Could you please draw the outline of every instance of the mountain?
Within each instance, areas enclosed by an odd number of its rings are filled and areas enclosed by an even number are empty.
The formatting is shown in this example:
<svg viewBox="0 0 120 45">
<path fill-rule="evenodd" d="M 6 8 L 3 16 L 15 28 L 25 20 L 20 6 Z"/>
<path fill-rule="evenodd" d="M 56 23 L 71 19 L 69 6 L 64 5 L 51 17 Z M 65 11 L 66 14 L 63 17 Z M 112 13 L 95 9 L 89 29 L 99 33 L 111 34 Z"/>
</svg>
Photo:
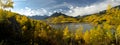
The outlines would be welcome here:
<svg viewBox="0 0 120 45">
<path fill-rule="evenodd" d="M 55 17 L 64 16 L 65 18 L 69 17 L 73 17 L 71 16 L 67 16 L 67 15 L 60 12 L 56 12 L 54 13 L 50 16 L 45 15 L 41 16 L 40 15 L 30 16 L 27 17 L 38 20 L 43 20 Z"/>
<path fill-rule="evenodd" d="M 49 17 L 50 16 L 44 15 L 45 16 L 36 15 L 34 16 L 27 16 L 30 18 L 38 20 L 43 20 Z"/>
<path fill-rule="evenodd" d="M 60 12 L 56 12 L 52 14 L 49 18 L 54 17 L 62 16 L 67 17 L 71 17 L 73 16 L 69 16 Z"/>
<path fill-rule="evenodd" d="M 54 13 L 49 17 L 57 17 L 62 15 L 63 16 L 68 16 L 60 12 L 58 12 L 60 13 L 56 12 Z"/>
<path fill-rule="evenodd" d="M 61 19 L 61 17 L 63 18 L 63 21 L 64 19 L 69 19 L 71 18 L 76 20 L 79 20 L 86 17 L 97 15 L 96 16 L 99 16 L 105 14 L 106 13 L 106 10 L 101 11 L 99 13 L 94 13 L 94 14 L 84 15 L 84 16 L 76 16 L 76 17 L 69 16 L 60 12 L 55 12 L 55 13 L 53 13 L 51 16 L 44 15 L 44 16 L 38 16 L 37 14 L 36 16 L 29 16 L 29 18 L 32 18 L 32 19 L 37 19 L 37 20 L 45 20 L 45 19 L 49 20 L 49 22 L 55 22 L 55 20 L 54 19 Z M 120 9 L 120 5 L 116 6 L 115 7 L 111 8 L 112 10 L 113 8 L 119 8 Z M 67 21 L 67 20 L 64 20 Z M 57 22 L 57 20 L 56 21 Z M 62 20 L 61 20 L 62 21 Z"/>
<path fill-rule="evenodd" d="M 80 22 L 80 20 L 74 17 L 66 15 L 60 12 L 59 13 L 57 12 L 55 13 L 54 13 L 49 17 L 47 18 L 47 22 L 50 23 L 54 24 L 61 23 L 76 23 Z"/>
</svg>

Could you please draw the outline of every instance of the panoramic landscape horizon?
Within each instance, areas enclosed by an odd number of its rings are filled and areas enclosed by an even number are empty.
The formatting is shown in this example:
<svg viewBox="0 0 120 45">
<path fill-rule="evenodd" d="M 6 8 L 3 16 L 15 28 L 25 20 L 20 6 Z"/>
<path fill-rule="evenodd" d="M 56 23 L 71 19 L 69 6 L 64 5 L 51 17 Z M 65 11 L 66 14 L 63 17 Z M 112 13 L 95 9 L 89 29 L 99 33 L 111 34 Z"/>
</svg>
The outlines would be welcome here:
<svg viewBox="0 0 120 45">
<path fill-rule="evenodd" d="M 0 0 L 0 45 L 120 45 L 120 0 Z"/>
</svg>

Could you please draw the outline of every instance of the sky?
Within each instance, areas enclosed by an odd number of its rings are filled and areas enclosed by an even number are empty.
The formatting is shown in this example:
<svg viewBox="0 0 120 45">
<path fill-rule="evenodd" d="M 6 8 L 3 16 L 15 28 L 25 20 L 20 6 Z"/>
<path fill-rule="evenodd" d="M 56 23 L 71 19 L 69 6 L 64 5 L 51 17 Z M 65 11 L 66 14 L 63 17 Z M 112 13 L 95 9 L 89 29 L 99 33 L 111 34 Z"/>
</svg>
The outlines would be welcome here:
<svg viewBox="0 0 120 45">
<path fill-rule="evenodd" d="M 70 16 L 76 16 L 80 15 L 81 16 L 90 14 L 97 13 L 101 11 L 106 9 L 108 5 L 111 5 L 113 7 L 119 5 L 120 5 L 120 0 L 13 0 L 14 2 L 14 8 L 11 10 L 14 12 L 22 14 L 28 16 L 33 16 L 38 15 L 42 16 L 46 15 L 50 16 L 52 14 L 56 12 L 61 12 Z"/>
</svg>

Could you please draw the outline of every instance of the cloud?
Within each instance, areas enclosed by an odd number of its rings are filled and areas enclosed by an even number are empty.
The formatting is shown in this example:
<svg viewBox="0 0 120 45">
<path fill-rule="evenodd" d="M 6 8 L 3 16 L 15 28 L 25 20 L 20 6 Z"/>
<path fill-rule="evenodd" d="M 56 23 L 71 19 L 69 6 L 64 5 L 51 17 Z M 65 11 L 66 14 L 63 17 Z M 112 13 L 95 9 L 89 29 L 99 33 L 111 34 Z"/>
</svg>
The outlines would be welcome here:
<svg viewBox="0 0 120 45">
<path fill-rule="evenodd" d="M 18 11 L 11 10 L 14 12 L 18 12 L 16 13 L 22 14 L 28 16 L 41 15 L 41 16 L 51 14 L 51 12 L 49 12 L 45 9 L 44 8 L 38 9 L 32 9 L 28 7 L 25 7 L 25 9 L 21 9 Z"/>
<path fill-rule="evenodd" d="M 61 3 L 63 4 L 59 4 L 52 6 L 54 7 L 47 8 L 50 9 L 54 9 L 62 7 L 70 7 L 71 5 L 69 3 L 65 2 Z"/>
<path fill-rule="evenodd" d="M 77 7 L 73 6 L 69 7 L 70 9 L 66 14 L 70 15 L 71 16 L 79 16 L 77 15 L 83 16 L 84 15 L 96 13 L 106 9 L 109 4 L 114 7 L 115 6 L 120 5 L 120 1 L 118 0 L 105 0 L 105 1 L 97 3 L 95 3 L 91 5 L 83 7 Z"/>
<path fill-rule="evenodd" d="M 49 17 L 52 13 L 57 12 L 61 12 L 66 14 L 70 16 L 79 16 L 77 15 L 83 16 L 84 15 L 96 13 L 106 9 L 108 5 L 109 4 L 110 4 L 114 7 L 115 6 L 120 5 L 120 0 L 106 0 L 99 2 L 97 2 L 87 6 L 81 6 L 83 7 L 79 6 L 70 4 L 72 3 L 64 2 L 60 4 L 53 4 L 57 1 L 54 0 L 51 0 L 51 2 L 49 2 L 46 4 L 45 5 L 51 4 L 55 5 L 47 8 L 33 9 L 32 9 L 28 7 L 26 7 L 22 9 L 13 10 L 11 11 L 15 12 L 26 15 L 27 16 L 41 15 L 41 16 L 45 15 L 49 15 Z M 69 9 L 70 10 L 63 9 L 59 7 L 68 7 Z M 41 2 L 45 2 L 48 0 L 45 0 Z M 19 0 L 15 0 L 17 1 Z M 22 0 L 24 1 L 26 0 Z M 76 4 L 75 2 L 74 4 Z M 86 2 L 87 2 L 87 1 L 86 0 Z M 83 3 L 83 5 L 84 5 L 84 4 Z"/>
<path fill-rule="evenodd" d="M 28 1 L 26 0 L 12 0 L 15 1 Z"/>
</svg>

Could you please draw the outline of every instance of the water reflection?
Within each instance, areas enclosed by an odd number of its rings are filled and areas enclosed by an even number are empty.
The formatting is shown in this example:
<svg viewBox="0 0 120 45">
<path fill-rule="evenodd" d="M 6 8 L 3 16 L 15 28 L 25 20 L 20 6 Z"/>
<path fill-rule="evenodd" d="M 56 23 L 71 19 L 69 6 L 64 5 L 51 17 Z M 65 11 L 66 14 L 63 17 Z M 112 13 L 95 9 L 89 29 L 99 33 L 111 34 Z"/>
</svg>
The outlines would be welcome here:
<svg viewBox="0 0 120 45">
<path fill-rule="evenodd" d="M 66 23 L 64 24 L 50 24 L 51 27 L 57 30 L 64 30 L 65 27 L 68 26 L 69 30 L 72 31 L 79 29 L 82 25 L 84 33 L 86 30 L 89 30 L 93 28 L 94 26 L 90 24 L 82 23 Z"/>
</svg>

